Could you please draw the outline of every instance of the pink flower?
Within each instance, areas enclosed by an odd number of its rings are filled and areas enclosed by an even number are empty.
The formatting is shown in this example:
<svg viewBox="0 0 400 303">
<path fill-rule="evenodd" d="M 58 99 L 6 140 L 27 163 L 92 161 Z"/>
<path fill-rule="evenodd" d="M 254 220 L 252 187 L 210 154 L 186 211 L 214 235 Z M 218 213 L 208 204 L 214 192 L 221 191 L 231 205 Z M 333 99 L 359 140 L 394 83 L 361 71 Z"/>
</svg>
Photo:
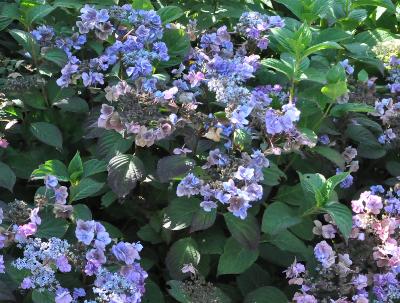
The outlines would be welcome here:
<svg viewBox="0 0 400 303">
<path fill-rule="evenodd" d="M 0 148 L 4 148 L 4 149 L 8 147 L 9 143 L 5 138 L 0 138 Z"/>
<path fill-rule="evenodd" d="M 353 200 L 351 203 L 353 212 L 357 213 L 361 213 L 364 212 L 364 204 L 362 200 L 360 199 L 356 200 Z"/>
<path fill-rule="evenodd" d="M 18 226 L 15 238 L 18 241 L 22 241 L 26 239 L 27 237 L 32 235 L 36 233 L 37 229 L 37 225 L 36 224 L 31 222 L 31 223 L 26 224 L 24 225 Z"/>
<path fill-rule="evenodd" d="M 378 215 L 383 207 L 382 198 L 378 196 L 374 195 L 370 195 L 366 200 L 366 208 L 367 212 L 377 215 Z"/>
<path fill-rule="evenodd" d="M 335 238 L 336 231 L 335 227 L 332 224 L 322 225 L 322 236 L 326 239 L 331 239 Z"/>
<path fill-rule="evenodd" d="M 167 100 L 173 99 L 175 94 L 178 92 L 178 88 L 174 86 L 174 87 L 171 88 L 165 91 L 164 92 L 164 99 Z"/>
</svg>

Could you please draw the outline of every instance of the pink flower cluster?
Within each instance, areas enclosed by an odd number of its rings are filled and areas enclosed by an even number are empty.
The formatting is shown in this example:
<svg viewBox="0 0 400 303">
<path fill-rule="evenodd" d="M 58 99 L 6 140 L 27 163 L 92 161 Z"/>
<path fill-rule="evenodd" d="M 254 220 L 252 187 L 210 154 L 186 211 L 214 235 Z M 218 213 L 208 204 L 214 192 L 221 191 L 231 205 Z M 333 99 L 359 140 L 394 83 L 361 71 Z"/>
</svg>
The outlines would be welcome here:
<svg viewBox="0 0 400 303">
<path fill-rule="evenodd" d="M 400 202 L 399 198 L 400 192 L 393 189 L 386 191 L 380 185 L 372 186 L 371 190 L 361 193 L 359 198 L 351 202 L 353 213 L 353 227 L 349 239 L 345 241 L 340 240 L 337 227 L 328 215 L 324 215 L 325 223 L 316 220 L 313 233 L 322 238 L 314 247 L 314 256 L 317 262 L 316 270 L 311 267 L 307 270 L 304 265 L 296 261 L 284 272 L 291 285 L 298 285 L 302 288 L 294 294 L 293 301 L 297 303 L 315 303 L 319 302 L 340 303 L 365 303 L 374 302 L 378 303 L 397 302 L 400 298 L 400 212 L 396 211 L 400 208 Z"/>
</svg>

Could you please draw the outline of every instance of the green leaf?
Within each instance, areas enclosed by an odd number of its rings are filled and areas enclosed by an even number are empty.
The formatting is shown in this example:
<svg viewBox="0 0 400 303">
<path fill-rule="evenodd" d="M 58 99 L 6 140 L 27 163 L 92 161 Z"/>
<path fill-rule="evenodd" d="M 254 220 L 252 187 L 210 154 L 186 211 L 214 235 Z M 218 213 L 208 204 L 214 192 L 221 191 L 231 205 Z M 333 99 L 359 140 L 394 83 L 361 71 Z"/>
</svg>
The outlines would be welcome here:
<svg viewBox="0 0 400 303">
<path fill-rule="evenodd" d="M 261 64 L 264 66 L 270 68 L 283 74 L 289 79 L 292 79 L 294 75 L 294 67 L 292 67 L 288 66 L 281 61 L 276 59 L 270 58 L 267 59 L 263 60 L 262 59 Z"/>
<path fill-rule="evenodd" d="M 106 162 L 100 160 L 94 159 L 90 159 L 92 160 L 85 161 L 83 164 L 83 177 L 87 177 L 103 172 L 107 171 L 107 166 Z"/>
<path fill-rule="evenodd" d="M 167 156 L 160 159 L 157 164 L 157 174 L 159 178 L 160 182 L 165 183 L 176 177 L 186 174 L 193 169 L 195 165 L 195 161 L 183 155 L 174 155 L 170 156 Z"/>
<path fill-rule="evenodd" d="M 200 254 L 198 250 L 197 243 L 191 238 L 184 238 L 175 242 L 170 248 L 167 254 L 165 262 L 167 268 L 171 277 L 175 279 L 182 279 L 185 275 L 181 271 L 182 267 L 186 264 L 192 263 L 195 267 L 199 264 L 200 260 Z"/>
<path fill-rule="evenodd" d="M 117 195 L 113 192 L 112 191 L 108 191 L 108 192 L 104 194 L 101 198 L 101 206 L 104 207 L 108 207 L 118 199 Z"/>
<path fill-rule="evenodd" d="M 245 295 L 254 290 L 265 285 L 269 285 L 271 282 L 271 277 L 269 273 L 260 266 L 255 263 L 252 266 L 239 276 L 236 279 L 239 288 L 242 294 Z"/>
<path fill-rule="evenodd" d="M 342 49 L 342 48 L 338 43 L 331 41 L 326 41 L 312 46 L 306 49 L 302 55 L 305 57 L 310 56 L 310 55 L 323 50 L 330 49 Z"/>
<path fill-rule="evenodd" d="M 40 179 L 44 179 L 47 175 L 51 175 L 56 176 L 59 181 L 65 181 L 65 182 L 69 181 L 69 175 L 67 169 L 67 168 L 61 161 L 57 160 L 49 160 L 42 164 L 40 165 L 38 169 L 34 170 L 31 175 L 31 179 L 33 180 Z"/>
<path fill-rule="evenodd" d="M 326 146 L 318 146 L 314 148 L 312 150 L 321 155 L 335 164 L 341 169 L 343 170 L 345 166 L 345 161 L 342 155 L 336 150 Z"/>
<path fill-rule="evenodd" d="M 26 14 L 26 18 L 25 20 L 28 26 L 29 26 L 34 22 L 38 20 L 42 19 L 51 13 L 51 12 L 56 8 L 49 5 L 38 5 L 27 10 Z"/>
<path fill-rule="evenodd" d="M 146 281 L 146 290 L 144 295 L 141 301 L 141 303 L 163 303 L 165 302 L 163 294 L 158 285 L 148 278 Z"/>
<path fill-rule="evenodd" d="M 47 60 L 52 62 L 56 64 L 61 67 L 64 67 L 66 64 L 68 60 L 66 53 L 61 49 L 59 48 L 51 48 L 47 50 L 46 51 L 43 57 Z"/>
<path fill-rule="evenodd" d="M 149 10 L 153 10 L 154 9 L 152 4 L 150 0 L 133 0 L 135 1 L 131 1 L 132 8 L 137 9 Z"/>
<path fill-rule="evenodd" d="M 163 24 L 166 24 L 174 21 L 178 19 L 182 16 L 184 15 L 184 13 L 182 9 L 180 7 L 176 6 L 167 6 L 160 8 L 157 12 L 161 19 Z"/>
<path fill-rule="evenodd" d="M 71 182 L 75 182 L 79 180 L 81 177 L 83 173 L 83 166 L 79 151 L 77 151 L 75 155 L 71 161 L 70 162 L 68 167 L 68 171 L 70 178 Z"/>
<path fill-rule="evenodd" d="M 49 99 L 53 105 L 57 101 L 64 99 L 69 98 L 75 95 L 75 89 L 74 89 L 70 87 L 66 88 L 62 88 L 58 86 L 55 80 L 52 80 L 48 82 L 46 86 Z"/>
<path fill-rule="evenodd" d="M 110 235 L 111 238 L 122 238 L 123 236 L 122 232 L 116 227 L 108 222 L 100 221 L 100 223 L 104 226 L 106 230 Z"/>
<path fill-rule="evenodd" d="M 286 179 L 286 174 L 281 170 L 279 168 L 276 164 L 271 161 L 269 167 L 265 168 L 262 169 L 264 180 L 261 181 L 262 184 L 269 186 L 274 186 L 279 185 L 282 179 Z"/>
<path fill-rule="evenodd" d="M 264 233 L 267 233 L 272 235 L 277 234 L 283 230 L 287 229 L 287 228 L 298 224 L 302 221 L 301 217 L 297 216 L 294 210 L 290 207 L 283 203 L 279 202 L 275 202 L 268 206 L 265 211 L 263 217 L 262 222 L 262 226 L 261 228 Z"/>
<path fill-rule="evenodd" d="M 0 3 L 0 31 L 2 31 L 3 30 L 15 20 L 19 18 L 19 15 L 18 6 L 16 3 L 12 3 L 2 2 L 4 3 Z"/>
<path fill-rule="evenodd" d="M 302 255 L 304 257 L 308 257 L 310 253 L 310 251 L 303 242 L 289 231 L 288 230 L 284 230 L 278 234 L 270 237 L 268 238 L 268 242 L 274 245 L 280 249 L 289 252 Z"/>
<path fill-rule="evenodd" d="M 13 294 L 12 290 L 5 282 L 1 281 L 0 281 L 0 301 L 3 302 L 16 302 L 16 299 L 14 295 Z"/>
<path fill-rule="evenodd" d="M 351 174 L 348 172 L 342 172 L 331 177 L 327 180 L 326 181 L 323 186 L 321 192 L 323 196 L 324 202 L 325 203 L 326 203 L 332 194 L 333 190 L 343 181 Z"/>
<path fill-rule="evenodd" d="M 121 134 L 113 130 L 108 130 L 99 138 L 97 147 L 97 151 L 99 155 L 98 159 L 99 158 L 105 158 L 109 160 L 118 154 L 123 153 L 127 151 L 131 148 L 133 142 L 133 138 L 127 139 L 123 138 Z"/>
<path fill-rule="evenodd" d="M 336 117 L 340 117 L 344 115 L 349 112 L 357 112 L 368 113 L 373 112 L 375 111 L 374 107 L 371 106 L 363 103 L 348 103 L 344 104 L 337 104 L 331 109 L 330 114 L 332 116 Z"/>
<path fill-rule="evenodd" d="M 24 105 L 27 105 L 36 109 L 41 109 L 39 110 L 47 109 L 46 102 L 42 94 L 39 90 L 35 90 L 31 91 L 28 91 L 21 96 L 21 100 L 23 101 Z"/>
<path fill-rule="evenodd" d="M 304 205 L 310 207 L 311 207 L 315 205 L 319 206 L 323 204 L 324 203 L 322 193 L 321 191 L 324 184 L 326 180 L 324 176 L 320 174 L 303 174 L 299 173 L 301 185 L 306 199 L 307 205 Z"/>
<path fill-rule="evenodd" d="M 84 99 L 81 98 L 76 96 L 60 99 L 59 101 L 53 103 L 54 106 L 56 106 L 65 112 L 82 113 L 86 113 L 89 111 L 89 107 L 87 103 Z"/>
<path fill-rule="evenodd" d="M 62 149 L 62 135 L 60 131 L 57 126 L 54 125 L 46 122 L 35 122 L 30 125 L 30 130 L 33 135 L 40 141 L 44 143 L 54 147 L 60 150 Z"/>
<path fill-rule="evenodd" d="M 341 203 L 333 202 L 334 203 L 329 203 L 322 209 L 325 211 L 330 215 L 345 238 L 348 239 L 352 229 L 352 214 L 349 208 Z"/>
<path fill-rule="evenodd" d="M 14 173 L 8 165 L 2 162 L 0 162 L 0 187 L 1 187 L 8 189 L 11 193 L 12 191 L 16 181 L 16 177 Z"/>
<path fill-rule="evenodd" d="M 224 214 L 224 218 L 227 226 L 233 238 L 248 249 L 253 250 L 257 249 L 259 243 L 260 237 L 260 230 L 259 225 L 255 217 L 249 214 L 247 216 L 245 219 L 241 219 L 235 216 L 228 212 Z"/>
<path fill-rule="evenodd" d="M 33 58 L 37 58 L 40 52 L 39 46 L 36 42 L 31 34 L 27 32 L 21 30 L 15 29 L 8 31 L 11 35 L 24 49 L 25 50 L 29 52 Z"/>
<path fill-rule="evenodd" d="M 279 187 L 278 192 L 274 198 L 275 201 L 283 202 L 290 205 L 298 206 L 302 204 L 303 203 L 303 199 L 301 198 L 303 194 L 303 190 L 300 184 L 298 184 L 294 186 L 283 185 Z"/>
<path fill-rule="evenodd" d="M 193 216 L 199 211 L 204 211 L 200 209 L 199 205 L 201 201 L 196 198 L 176 198 L 170 202 L 169 206 L 165 209 L 164 213 L 163 222 L 163 227 L 170 230 L 180 230 L 188 227 L 192 224 L 193 220 Z"/>
<path fill-rule="evenodd" d="M 334 27 L 330 28 L 328 28 L 320 30 L 315 38 L 315 42 L 317 43 L 321 43 L 327 41 L 334 41 L 336 42 L 344 40 L 352 36 L 351 34 L 341 29 Z"/>
<path fill-rule="evenodd" d="M 190 232 L 193 232 L 203 230 L 208 228 L 212 226 L 214 223 L 216 219 L 216 213 L 217 213 L 216 209 L 213 209 L 209 212 L 204 211 L 203 209 L 199 209 L 198 211 L 194 213 L 191 224 Z"/>
<path fill-rule="evenodd" d="M 393 177 L 397 177 L 400 176 L 400 163 L 395 161 L 389 161 L 387 162 L 386 162 L 385 166 L 388 171 Z"/>
<path fill-rule="evenodd" d="M 83 2 L 79 0 L 55 0 L 53 4 L 54 7 L 69 8 L 76 9 L 76 10 L 80 9 L 83 5 Z"/>
<path fill-rule="evenodd" d="M 32 299 L 34 303 L 54 303 L 55 301 L 55 296 L 52 292 L 45 290 L 41 292 L 40 292 L 37 290 L 33 290 L 32 295 Z"/>
<path fill-rule="evenodd" d="M 191 303 L 191 301 L 189 297 L 185 292 L 184 290 L 184 286 L 183 282 L 175 280 L 171 280 L 167 282 L 167 286 L 168 284 L 169 288 L 167 288 L 168 293 L 176 300 L 181 303 Z"/>
<path fill-rule="evenodd" d="M 92 220 L 92 214 L 88 206 L 84 204 L 77 204 L 73 206 L 73 217 L 76 222 L 79 218 L 80 219 L 85 221 Z"/>
<path fill-rule="evenodd" d="M 137 156 L 131 155 L 122 154 L 116 156 L 111 159 L 109 163 L 107 168 L 108 172 L 108 184 L 113 191 L 120 197 L 125 197 L 130 191 L 136 187 L 138 181 L 140 181 L 144 178 L 145 174 L 144 166 L 142 162 Z"/>
<path fill-rule="evenodd" d="M 233 136 L 233 146 L 239 150 L 239 151 L 243 151 L 248 149 L 250 148 L 252 139 L 251 138 L 251 134 L 247 131 L 244 130 L 240 128 L 239 128 L 235 130 Z"/>
<path fill-rule="evenodd" d="M 333 100 L 335 100 L 343 95 L 347 92 L 347 85 L 345 81 L 340 81 L 336 83 L 330 83 L 325 85 L 321 90 L 322 93 Z"/>
<path fill-rule="evenodd" d="M 83 199 L 88 197 L 95 196 L 102 188 L 106 184 L 102 182 L 98 182 L 90 178 L 82 178 L 77 185 L 72 185 L 70 188 L 70 202 L 71 202 Z"/>
<path fill-rule="evenodd" d="M 243 303 L 287 303 L 288 301 L 287 297 L 285 295 L 282 291 L 277 288 L 270 286 L 264 286 L 253 291 L 246 296 Z"/>
<path fill-rule="evenodd" d="M 224 253 L 220 257 L 218 265 L 218 275 L 231 274 L 239 274 L 243 272 L 249 268 L 257 259 L 259 254 L 258 250 L 250 250 L 245 247 L 239 243 L 233 238 L 229 238 L 226 243 L 224 249 Z"/>
<path fill-rule="evenodd" d="M 367 82 L 369 78 L 368 73 L 363 69 L 358 73 L 357 77 L 358 81 L 365 82 Z"/>
<path fill-rule="evenodd" d="M 49 239 L 53 237 L 62 238 L 66 232 L 68 228 L 69 224 L 68 223 L 65 219 L 55 218 L 49 209 L 42 214 L 42 212 L 39 216 L 41 217 L 42 221 L 40 225 L 38 226 L 38 230 L 36 234 L 35 235 L 40 238 L 44 238 Z"/>
<path fill-rule="evenodd" d="M 184 30 L 180 29 L 166 29 L 163 36 L 163 40 L 166 44 L 168 48 L 168 53 L 171 59 L 167 62 L 160 62 L 158 67 L 168 67 L 180 64 L 184 57 L 186 56 L 190 49 L 190 40 L 188 36 Z"/>
</svg>

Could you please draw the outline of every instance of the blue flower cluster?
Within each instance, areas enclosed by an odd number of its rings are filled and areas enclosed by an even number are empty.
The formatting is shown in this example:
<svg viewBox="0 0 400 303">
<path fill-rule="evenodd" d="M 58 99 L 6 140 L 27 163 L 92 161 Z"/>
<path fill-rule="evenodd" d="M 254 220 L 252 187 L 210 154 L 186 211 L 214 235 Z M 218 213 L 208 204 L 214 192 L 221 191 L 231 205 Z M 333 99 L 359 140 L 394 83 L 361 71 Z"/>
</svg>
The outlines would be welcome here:
<svg viewBox="0 0 400 303">
<path fill-rule="evenodd" d="M 237 26 L 239 32 L 243 34 L 247 38 L 257 42 L 257 46 L 262 50 L 267 48 L 269 42 L 267 34 L 273 28 L 281 28 L 285 26 L 284 20 L 279 16 L 270 16 L 264 15 L 258 12 L 246 12 L 240 17 L 239 22 Z"/>
<path fill-rule="evenodd" d="M 83 243 L 88 249 L 85 256 L 86 260 L 84 271 L 87 276 L 96 276 L 94 284 L 93 291 L 101 300 L 108 302 L 120 302 L 135 303 L 140 302 L 141 298 L 145 291 L 144 282 L 148 275 L 137 262 L 140 258 L 139 252 L 143 249 L 141 243 L 134 243 L 120 242 L 112 246 L 111 252 L 116 261 L 121 263 L 119 272 L 111 272 L 103 266 L 108 261 L 105 253 L 107 245 L 111 243 L 111 240 L 103 225 L 98 222 L 78 220 L 75 234 L 79 242 Z"/>
<path fill-rule="evenodd" d="M 153 61 L 169 61 L 168 50 L 166 44 L 160 41 L 163 35 L 162 21 L 155 11 L 134 10 L 131 5 L 115 6 L 108 9 L 97 10 L 94 6 L 86 5 L 81 9 L 80 21 L 75 22 L 79 31 L 68 37 L 60 37 L 53 40 L 55 35 L 52 27 L 41 26 L 31 32 L 33 36 L 42 46 L 49 46 L 53 44 L 66 52 L 68 61 L 61 71 L 61 77 L 57 80 L 57 84 L 62 87 L 66 87 L 81 78 L 85 87 L 105 84 L 105 73 L 120 61 L 127 76 L 132 80 L 143 79 L 143 88 L 148 91 L 155 91 L 156 79 L 151 77 L 153 70 Z M 82 60 L 72 53 L 80 50 L 87 40 L 87 36 L 92 32 L 101 42 L 107 40 L 111 34 L 115 34 L 115 42 L 106 48 L 103 54 L 89 60 Z"/>
<path fill-rule="evenodd" d="M 218 149 L 210 151 L 206 163 L 202 166 L 213 176 L 213 180 L 209 182 L 200 179 L 191 173 L 181 180 L 177 187 L 177 196 L 189 196 L 201 195 L 203 200 L 200 205 L 207 213 L 218 206 L 217 202 L 226 205 L 228 210 L 235 216 L 245 220 L 247 214 L 247 210 L 252 206 L 251 203 L 260 200 L 263 194 L 263 189 L 259 182 L 263 180 L 263 169 L 269 166 L 269 162 L 260 151 L 256 151 L 252 154 L 242 153 L 241 158 L 236 158 L 223 153 Z"/>
</svg>

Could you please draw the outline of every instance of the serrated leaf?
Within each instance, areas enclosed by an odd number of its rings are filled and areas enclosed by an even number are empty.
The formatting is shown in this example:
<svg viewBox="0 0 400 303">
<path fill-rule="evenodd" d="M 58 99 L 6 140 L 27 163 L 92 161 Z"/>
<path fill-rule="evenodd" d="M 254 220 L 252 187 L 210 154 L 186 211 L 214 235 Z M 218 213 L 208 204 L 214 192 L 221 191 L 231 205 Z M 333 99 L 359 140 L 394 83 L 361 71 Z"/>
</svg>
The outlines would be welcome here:
<svg viewBox="0 0 400 303">
<path fill-rule="evenodd" d="M 88 206 L 84 204 L 77 204 L 73 206 L 73 217 L 76 222 L 79 218 L 80 219 L 85 221 L 92 220 L 92 214 Z"/>
<path fill-rule="evenodd" d="M 67 112 L 82 113 L 86 113 L 89 111 L 89 107 L 87 103 L 84 99 L 81 98 L 76 96 L 72 96 L 72 97 L 65 98 L 53 103 L 53 105 L 58 107 L 59 108 L 63 111 Z"/>
<path fill-rule="evenodd" d="M 40 238 L 44 238 L 49 239 L 52 237 L 62 238 L 66 232 L 69 226 L 68 222 L 64 219 L 59 218 L 55 218 L 51 211 L 47 211 L 42 214 L 41 212 L 39 215 L 42 220 L 41 224 L 38 227 L 37 233 L 34 235 Z"/>
<path fill-rule="evenodd" d="M 352 226 L 352 214 L 349 208 L 341 203 L 333 202 L 334 203 L 329 203 L 325 206 L 323 210 L 327 212 L 332 218 L 335 222 L 337 226 L 345 238 L 348 239 L 351 232 Z"/>
<path fill-rule="evenodd" d="M 39 55 L 40 51 L 39 46 L 36 42 L 31 34 L 27 32 L 21 30 L 15 29 L 9 31 L 11 35 L 24 49 L 25 50 L 29 52 L 33 58 L 35 58 Z"/>
<path fill-rule="evenodd" d="M 32 23 L 45 17 L 53 11 L 56 8 L 49 5 L 38 5 L 27 10 L 26 15 L 26 20 L 25 20 L 28 26 L 30 26 Z"/>
<path fill-rule="evenodd" d="M 189 296 L 184 292 L 184 286 L 183 282 L 175 280 L 171 280 L 167 282 L 167 286 L 168 284 L 169 288 L 167 288 L 168 293 L 176 300 L 181 303 L 191 303 Z"/>
<path fill-rule="evenodd" d="M 207 212 L 202 209 L 201 209 L 194 213 L 191 224 L 190 231 L 191 232 L 193 232 L 203 230 L 208 228 L 212 226 L 214 223 L 216 219 L 216 209 L 213 209 L 209 212 Z"/>
<path fill-rule="evenodd" d="M 113 192 L 111 191 L 109 191 L 101 197 L 101 203 L 102 207 L 108 207 L 118 199 L 117 195 Z"/>
<path fill-rule="evenodd" d="M 35 122 L 30 125 L 30 130 L 33 135 L 40 141 L 46 144 L 54 147 L 60 150 L 62 149 L 62 135 L 58 127 L 50 123 L 44 122 Z"/>
<path fill-rule="evenodd" d="M 68 167 L 68 171 L 70 178 L 71 181 L 74 182 L 78 180 L 79 180 L 83 173 L 83 166 L 79 151 L 77 151 L 75 155 L 71 161 L 70 162 Z"/>
<path fill-rule="evenodd" d="M 301 217 L 295 213 L 294 209 L 283 203 L 279 202 L 275 202 L 268 206 L 265 210 L 262 221 L 262 226 L 261 228 L 264 233 L 267 233 L 272 235 L 277 234 L 283 230 L 296 225 L 302 221 Z"/>
<path fill-rule="evenodd" d="M 174 21 L 184 15 L 184 13 L 182 9 L 180 7 L 170 5 L 172 6 L 167 6 L 160 8 L 157 12 L 161 19 L 163 24 L 166 24 Z"/>
<path fill-rule="evenodd" d="M 305 257 L 309 256 L 310 252 L 307 248 L 303 241 L 302 241 L 290 232 L 291 231 L 285 230 L 279 233 L 279 234 L 272 236 L 268 239 L 268 242 L 274 245 L 280 249 L 289 252 L 302 255 L 304 257 Z"/>
<path fill-rule="evenodd" d="M 175 279 L 182 279 L 185 275 L 181 271 L 182 267 L 186 264 L 192 263 L 192 265 L 196 267 L 200 261 L 200 254 L 198 250 L 197 244 L 194 239 L 188 238 L 184 238 L 175 242 L 170 248 L 167 254 L 166 258 L 165 263 L 169 272 L 170 276 Z"/>
<path fill-rule="evenodd" d="M 313 149 L 313 151 L 314 151 L 321 155 L 335 164 L 341 169 L 343 170 L 345 166 L 345 161 L 342 155 L 337 151 L 336 150 L 326 146 L 318 146 Z"/>
<path fill-rule="evenodd" d="M 49 160 L 42 164 L 40 165 L 38 169 L 34 170 L 31 175 L 31 179 L 35 180 L 36 179 L 44 179 L 47 175 L 51 175 L 56 176 L 59 181 L 65 181 L 65 182 L 69 181 L 69 176 L 67 168 L 61 161 L 57 160 Z"/>
<path fill-rule="evenodd" d="M 253 291 L 246 296 L 243 303 L 287 303 L 288 301 L 287 297 L 286 296 L 282 291 L 275 287 L 269 286 L 264 286 Z"/>
<path fill-rule="evenodd" d="M 331 109 L 330 114 L 332 116 L 336 117 L 340 117 L 344 115 L 349 112 L 357 112 L 368 113 L 373 112 L 375 111 L 374 107 L 371 106 L 363 103 L 348 103 L 344 104 L 337 104 Z"/>
<path fill-rule="evenodd" d="M 66 64 L 68 60 L 68 58 L 66 54 L 62 49 L 58 48 L 51 48 L 47 50 L 46 51 L 43 57 L 47 60 L 52 62 L 59 66 L 60 67 L 64 67 Z"/>
<path fill-rule="evenodd" d="M 14 173 L 8 165 L 2 162 L 0 162 L 0 187 L 1 187 L 8 189 L 11 193 L 12 191 L 16 181 L 16 177 Z"/>
<path fill-rule="evenodd" d="M 125 197 L 130 191 L 136 187 L 138 181 L 140 181 L 144 178 L 145 174 L 144 166 L 142 162 L 137 156 L 131 155 L 122 154 L 116 156 L 111 159 L 109 163 L 107 168 L 108 172 L 108 184 L 114 192 L 120 197 Z"/>
<path fill-rule="evenodd" d="M 157 164 L 157 174 L 161 182 L 168 182 L 172 179 L 179 176 L 186 174 L 193 169 L 195 165 L 195 161 L 183 155 L 174 155 L 170 156 L 164 157 L 159 160 Z"/>
<path fill-rule="evenodd" d="M 79 200 L 96 195 L 103 187 L 106 184 L 102 182 L 98 182 L 90 178 L 85 178 L 80 180 L 78 184 L 70 187 L 70 200 L 71 202 Z"/>
<path fill-rule="evenodd" d="M 200 201 L 196 198 L 176 198 L 170 202 L 169 206 L 165 210 L 163 220 L 163 227 L 167 229 L 174 230 L 180 230 L 188 227 L 192 224 L 193 218 L 196 212 L 201 211 L 205 212 L 199 207 Z"/>
<path fill-rule="evenodd" d="M 243 272 L 249 268 L 257 259 L 259 254 L 258 250 L 250 250 L 245 247 L 238 242 L 233 238 L 227 239 L 224 249 L 224 253 L 220 257 L 217 271 L 218 275 L 231 274 L 239 274 Z"/>
<path fill-rule="evenodd" d="M 257 249 L 259 243 L 260 237 L 260 230 L 259 225 L 255 217 L 249 214 L 247 216 L 244 220 L 236 217 L 230 213 L 225 213 L 224 216 L 225 222 L 233 238 L 248 249 L 253 250 Z"/>
<path fill-rule="evenodd" d="M 40 292 L 37 290 L 33 290 L 32 295 L 32 301 L 35 303 L 54 303 L 55 301 L 55 296 L 52 292 L 45 290 L 44 290 Z"/>
<path fill-rule="evenodd" d="M 85 161 L 83 164 L 83 177 L 87 177 L 103 172 L 107 171 L 107 165 L 105 161 L 94 159 L 90 159 L 92 160 Z"/>
</svg>

